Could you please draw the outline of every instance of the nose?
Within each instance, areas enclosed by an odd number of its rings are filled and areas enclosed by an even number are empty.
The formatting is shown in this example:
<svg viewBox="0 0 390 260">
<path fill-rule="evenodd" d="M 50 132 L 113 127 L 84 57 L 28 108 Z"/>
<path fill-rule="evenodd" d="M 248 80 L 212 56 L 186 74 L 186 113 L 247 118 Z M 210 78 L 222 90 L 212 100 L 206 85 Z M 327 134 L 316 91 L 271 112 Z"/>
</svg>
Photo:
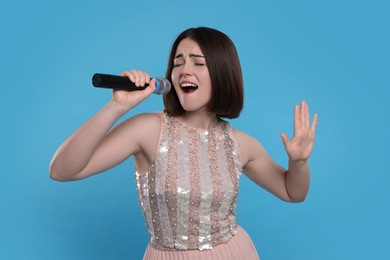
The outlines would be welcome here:
<svg viewBox="0 0 390 260">
<path fill-rule="evenodd" d="M 181 74 L 182 78 L 184 76 L 189 76 L 193 75 L 193 69 L 190 63 L 189 62 L 185 62 L 182 67 Z"/>
</svg>

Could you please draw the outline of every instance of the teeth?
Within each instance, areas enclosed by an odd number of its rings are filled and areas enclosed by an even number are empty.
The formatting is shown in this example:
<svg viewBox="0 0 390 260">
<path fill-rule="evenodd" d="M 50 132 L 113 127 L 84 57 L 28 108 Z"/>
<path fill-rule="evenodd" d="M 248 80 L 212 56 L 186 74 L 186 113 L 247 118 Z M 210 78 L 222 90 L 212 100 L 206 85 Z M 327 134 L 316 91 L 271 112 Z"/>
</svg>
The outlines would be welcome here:
<svg viewBox="0 0 390 260">
<path fill-rule="evenodd" d="M 182 86 L 180 87 L 185 87 L 183 88 L 187 87 L 191 87 L 196 88 L 197 86 L 197 85 L 190 83 L 184 83 L 180 85 Z"/>
</svg>

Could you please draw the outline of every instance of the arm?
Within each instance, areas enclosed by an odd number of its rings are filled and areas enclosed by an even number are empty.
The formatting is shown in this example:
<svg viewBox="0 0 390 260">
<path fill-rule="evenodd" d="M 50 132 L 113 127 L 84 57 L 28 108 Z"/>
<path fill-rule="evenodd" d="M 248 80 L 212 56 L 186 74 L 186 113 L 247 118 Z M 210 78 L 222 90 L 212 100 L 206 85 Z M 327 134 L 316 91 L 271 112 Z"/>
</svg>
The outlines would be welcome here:
<svg viewBox="0 0 390 260">
<path fill-rule="evenodd" d="M 139 122 L 149 117 L 146 115 L 138 116 L 130 119 L 124 122 L 109 132 L 109 131 L 118 119 L 149 96 L 155 90 L 155 81 L 151 80 L 150 87 L 140 91 L 132 91 L 114 90 L 112 99 L 97 113 L 72 134 L 58 149 L 54 155 L 50 165 L 50 175 L 52 179 L 63 181 L 77 180 L 90 176 L 108 169 L 118 164 L 129 156 L 140 151 L 141 148 L 140 137 L 145 134 L 144 126 Z M 125 72 L 120 75 L 129 77 L 138 86 L 142 86 L 150 81 L 149 75 L 145 73 L 134 70 L 130 72 Z"/>
<path fill-rule="evenodd" d="M 294 114 L 294 137 L 290 140 L 283 132 L 281 136 L 289 158 L 289 168 L 287 170 L 275 163 L 258 141 L 252 137 L 236 130 L 236 134 L 241 146 L 241 159 L 244 165 L 243 170 L 248 177 L 257 184 L 269 191 L 281 199 L 290 202 L 300 202 L 305 200 L 308 191 L 310 180 L 310 173 L 308 163 L 308 159 L 313 147 L 318 116 L 315 115 L 312 125 L 310 126 L 309 114 L 308 107 L 305 101 L 302 101 L 301 105 L 295 107 Z"/>
</svg>

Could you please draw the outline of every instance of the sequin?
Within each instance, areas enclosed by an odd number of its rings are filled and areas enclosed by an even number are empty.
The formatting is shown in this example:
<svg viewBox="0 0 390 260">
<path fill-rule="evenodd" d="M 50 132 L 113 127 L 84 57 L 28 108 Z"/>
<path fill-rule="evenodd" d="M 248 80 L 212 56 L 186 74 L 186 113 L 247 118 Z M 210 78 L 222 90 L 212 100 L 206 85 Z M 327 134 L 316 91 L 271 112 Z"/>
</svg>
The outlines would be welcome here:
<svg viewBox="0 0 390 260">
<path fill-rule="evenodd" d="M 144 173 L 136 172 L 136 182 L 140 205 L 151 237 L 151 246 L 167 250 L 208 250 L 221 243 L 225 243 L 236 233 L 235 208 L 238 191 L 238 183 L 241 169 L 238 144 L 233 135 L 230 125 L 225 121 L 219 120 L 217 127 L 206 131 L 189 127 L 178 120 L 163 113 L 159 113 L 162 123 L 161 132 L 161 138 L 155 159 L 148 171 Z"/>
</svg>

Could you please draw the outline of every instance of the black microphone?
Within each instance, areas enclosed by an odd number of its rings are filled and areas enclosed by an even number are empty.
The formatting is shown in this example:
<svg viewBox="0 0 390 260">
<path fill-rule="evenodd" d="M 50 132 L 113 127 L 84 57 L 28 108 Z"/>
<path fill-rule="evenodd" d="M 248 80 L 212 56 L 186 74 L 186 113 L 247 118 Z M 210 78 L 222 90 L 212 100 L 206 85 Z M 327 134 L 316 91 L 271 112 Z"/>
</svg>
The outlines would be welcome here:
<svg viewBox="0 0 390 260">
<path fill-rule="evenodd" d="M 104 88 L 117 89 L 127 90 L 129 91 L 142 90 L 148 87 L 150 85 L 146 84 L 142 87 L 138 87 L 127 77 L 114 75 L 95 73 L 92 78 L 92 83 L 94 87 Z M 165 95 L 170 91 L 171 87 L 171 83 L 167 79 L 161 78 L 156 78 L 156 89 L 153 93 L 160 95 Z"/>
</svg>

